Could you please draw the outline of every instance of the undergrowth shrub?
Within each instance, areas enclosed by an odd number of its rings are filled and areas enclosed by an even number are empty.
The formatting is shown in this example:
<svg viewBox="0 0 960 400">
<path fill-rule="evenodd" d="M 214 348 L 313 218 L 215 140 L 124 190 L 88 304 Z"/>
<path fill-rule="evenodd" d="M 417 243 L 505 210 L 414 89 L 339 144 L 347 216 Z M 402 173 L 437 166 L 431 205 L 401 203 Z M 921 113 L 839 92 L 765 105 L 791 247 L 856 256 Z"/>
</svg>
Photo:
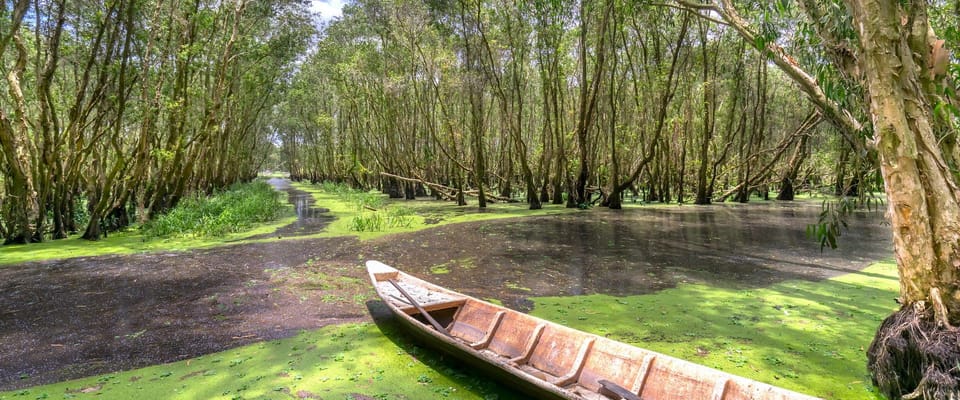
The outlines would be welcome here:
<svg viewBox="0 0 960 400">
<path fill-rule="evenodd" d="M 257 181 L 249 183 L 233 185 L 225 190 L 219 191 L 208 197 L 198 194 L 183 198 L 175 208 L 145 224 L 142 229 L 146 237 L 162 237 L 191 235 L 201 237 L 217 237 L 246 230 L 255 224 L 273 221 L 285 215 L 288 208 L 278 192 L 265 182 Z"/>
<path fill-rule="evenodd" d="M 372 232 L 390 228 L 410 227 L 413 222 L 413 211 L 405 207 L 393 206 L 388 206 L 383 195 L 378 193 L 354 189 L 342 183 L 324 182 L 320 185 L 323 191 L 335 194 L 349 203 L 353 204 L 358 213 L 350 221 L 350 229 L 359 232 Z"/>
<path fill-rule="evenodd" d="M 368 213 L 360 213 L 353 217 L 350 228 L 352 230 L 360 232 L 366 232 L 381 231 L 384 226 L 384 220 L 379 212 L 370 212 Z"/>
</svg>

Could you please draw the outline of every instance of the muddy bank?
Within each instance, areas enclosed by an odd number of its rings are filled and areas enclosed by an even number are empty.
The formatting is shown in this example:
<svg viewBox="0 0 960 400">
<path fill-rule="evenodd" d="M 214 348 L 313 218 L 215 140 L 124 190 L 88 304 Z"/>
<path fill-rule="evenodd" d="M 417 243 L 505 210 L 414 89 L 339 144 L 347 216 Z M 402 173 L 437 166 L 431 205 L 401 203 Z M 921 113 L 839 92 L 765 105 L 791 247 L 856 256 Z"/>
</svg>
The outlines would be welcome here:
<svg viewBox="0 0 960 400">
<path fill-rule="evenodd" d="M 320 241 L 288 241 L 231 246 L 193 252 L 86 258 L 0 267 L 0 343 L 0 391 L 112 371 L 174 361 L 219 351 L 257 341 L 291 336 L 300 330 L 367 318 L 365 304 L 369 290 L 357 265 L 315 261 L 320 259 L 355 258 L 356 244 L 354 239 L 331 239 Z"/>
</svg>

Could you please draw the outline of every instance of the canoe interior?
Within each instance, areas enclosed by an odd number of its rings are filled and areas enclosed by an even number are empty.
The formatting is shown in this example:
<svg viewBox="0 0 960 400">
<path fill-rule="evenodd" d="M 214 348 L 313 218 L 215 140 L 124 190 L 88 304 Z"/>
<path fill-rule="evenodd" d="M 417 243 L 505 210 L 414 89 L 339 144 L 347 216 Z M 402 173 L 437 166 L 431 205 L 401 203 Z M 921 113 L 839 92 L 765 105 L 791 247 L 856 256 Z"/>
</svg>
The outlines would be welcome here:
<svg viewBox="0 0 960 400">
<path fill-rule="evenodd" d="M 466 351 L 482 360 L 562 397 L 577 399 L 606 399 L 639 398 L 645 400 L 674 399 L 744 400 L 748 399 L 781 400 L 814 398 L 729 374 L 696 364 L 569 328 L 466 296 L 423 281 L 378 263 L 368 263 L 371 279 L 381 297 L 396 311 L 419 323 L 421 329 Z M 438 322 L 449 331 L 449 338 L 432 329 L 422 314 L 388 280 L 392 280 L 403 288 Z"/>
</svg>

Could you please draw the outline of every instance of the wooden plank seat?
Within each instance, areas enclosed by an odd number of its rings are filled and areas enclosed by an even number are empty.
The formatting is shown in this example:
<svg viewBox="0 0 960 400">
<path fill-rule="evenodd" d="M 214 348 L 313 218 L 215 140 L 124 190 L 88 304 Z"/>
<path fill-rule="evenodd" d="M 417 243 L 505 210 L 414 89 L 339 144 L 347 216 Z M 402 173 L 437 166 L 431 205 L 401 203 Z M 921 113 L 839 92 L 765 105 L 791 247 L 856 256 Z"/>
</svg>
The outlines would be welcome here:
<svg viewBox="0 0 960 400">
<path fill-rule="evenodd" d="M 596 342 L 587 356 L 582 369 L 576 381 L 566 388 L 588 399 L 594 400 L 605 399 L 603 400 L 626 398 L 611 389 L 618 387 L 637 395 L 643 388 L 650 367 L 656 359 L 655 355 L 648 351 L 614 341 L 601 340 Z M 605 385 L 600 382 L 609 382 L 610 385 Z"/>
<path fill-rule="evenodd" d="M 494 334 L 502 322 L 506 312 L 478 301 L 466 301 L 458 310 L 453 319 L 453 321 L 447 329 L 452 336 L 460 340 L 472 348 L 477 350 L 482 349 L 488 346 Z"/>
<path fill-rule="evenodd" d="M 599 382 L 603 391 L 609 392 L 614 394 L 618 398 L 625 400 L 641 400 L 641 398 L 627 389 L 619 385 L 607 380 L 602 379 L 597 382 Z"/>
<path fill-rule="evenodd" d="M 484 356 L 502 361 L 525 358 L 530 350 L 539 338 L 540 333 L 543 329 L 542 324 L 535 319 L 525 314 L 519 313 L 506 313 L 503 317 L 499 327 L 495 331 L 482 352 Z"/>
<path fill-rule="evenodd" d="M 401 286 L 407 293 L 411 295 L 422 308 L 428 312 L 442 309 L 453 308 L 463 305 L 466 301 L 465 297 L 454 296 L 444 292 L 431 290 L 420 285 L 414 285 L 400 280 L 396 283 Z M 395 288 L 389 281 L 377 282 L 379 291 L 383 292 L 386 296 L 386 300 L 391 302 L 399 308 L 400 310 L 409 315 L 417 314 L 419 312 L 408 299 Z"/>
<path fill-rule="evenodd" d="M 525 372 L 558 386 L 566 386 L 575 381 L 583 368 L 586 359 L 596 339 L 574 330 L 557 325 L 546 325 L 539 339 L 526 360 L 517 360 L 518 367 Z"/>
</svg>

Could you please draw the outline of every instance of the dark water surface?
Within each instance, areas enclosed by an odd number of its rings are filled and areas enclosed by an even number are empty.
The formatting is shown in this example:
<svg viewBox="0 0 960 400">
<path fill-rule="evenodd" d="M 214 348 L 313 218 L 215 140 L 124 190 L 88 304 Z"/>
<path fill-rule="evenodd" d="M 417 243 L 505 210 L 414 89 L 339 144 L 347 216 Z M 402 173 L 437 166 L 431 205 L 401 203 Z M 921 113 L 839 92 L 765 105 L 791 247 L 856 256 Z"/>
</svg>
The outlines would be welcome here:
<svg viewBox="0 0 960 400">
<path fill-rule="evenodd" d="M 805 235 L 806 225 L 814 223 L 821 209 L 819 203 L 768 203 L 740 205 L 687 206 L 676 208 L 636 208 L 619 211 L 598 209 L 572 214 L 455 225 L 412 234 L 396 236 L 376 246 L 375 256 L 435 282 L 479 296 L 504 299 L 508 306 L 523 309 L 529 304 L 524 298 L 534 296 L 595 294 L 626 295 L 652 293 L 687 281 L 729 287 L 760 287 L 791 279 L 817 280 L 860 270 L 872 263 L 892 256 L 891 234 L 881 212 L 861 212 L 849 217 L 849 230 L 843 231 L 838 250 L 821 249 L 817 241 Z"/>
<path fill-rule="evenodd" d="M 294 222 L 286 226 L 279 228 L 271 234 L 253 236 L 245 239 L 260 239 L 272 237 L 288 237 L 305 236 L 321 232 L 336 218 L 329 214 L 329 209 L 315 206 L 315 200 L 309 193 L 293 188 L 288 179 L 280 178 L 271 178 L 267 182 L 277 190 L 286 192 L 288 196 L 288 202 L 293 205 L 297 218 Z"/>
</svg>

